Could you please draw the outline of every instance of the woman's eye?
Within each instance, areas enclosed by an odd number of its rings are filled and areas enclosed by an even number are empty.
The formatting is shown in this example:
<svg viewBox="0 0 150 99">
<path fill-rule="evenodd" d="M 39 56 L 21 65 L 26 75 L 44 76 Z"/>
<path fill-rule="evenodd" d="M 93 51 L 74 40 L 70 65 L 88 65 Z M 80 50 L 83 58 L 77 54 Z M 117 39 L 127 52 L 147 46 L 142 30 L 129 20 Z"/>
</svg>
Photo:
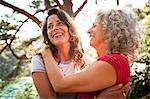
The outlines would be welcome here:
<svg viewBox="0 0 150 99">
<path fill-rule="evenodd" d="M 52 29 L 52 25 L 50 25 L 49 24 L 48 29 Z"/>
<path fill-rule="evenodd" d="M 58 25 L 64 25 L 64 23 L 62 22 L 58 22 Z"/>
<path fill-rule="evenodd" d="M 96 27 L 96 24 L 93 24 L 93 27 Z"/>
</svg>

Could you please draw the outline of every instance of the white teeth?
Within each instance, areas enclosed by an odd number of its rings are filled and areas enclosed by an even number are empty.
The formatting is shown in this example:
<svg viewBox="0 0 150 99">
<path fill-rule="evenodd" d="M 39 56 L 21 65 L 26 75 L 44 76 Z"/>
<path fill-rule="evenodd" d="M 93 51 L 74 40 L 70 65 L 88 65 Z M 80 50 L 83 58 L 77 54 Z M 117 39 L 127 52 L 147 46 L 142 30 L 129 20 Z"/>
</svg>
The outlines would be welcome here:
<svg viewBox="0 0 150 99">
<path fill-rule="evenodd" d="M 62 33 L 57 33 L 52 36 L 54 37 L 58 37 L 62 35 Z"/>
</svg>

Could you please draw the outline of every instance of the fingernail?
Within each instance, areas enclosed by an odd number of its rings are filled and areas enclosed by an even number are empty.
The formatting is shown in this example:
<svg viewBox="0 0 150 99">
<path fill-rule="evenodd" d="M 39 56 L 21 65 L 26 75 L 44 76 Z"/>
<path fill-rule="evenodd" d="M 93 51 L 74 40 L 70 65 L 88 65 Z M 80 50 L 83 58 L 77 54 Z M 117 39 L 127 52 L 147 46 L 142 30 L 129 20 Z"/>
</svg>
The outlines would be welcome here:
<svg viewBox="0 0 150 99">
<path fill-rule="evenodd" d="M 129 85 L 131 85 L 131 82 L 129 82 Z"/>
<path fill-rule="evenodd" d="M 124 85 L 120 84 L 117 86 L 121 86 L 120 87 Z"/>
<path fill-rule="evenodd" d="M 129 87 L 131 84 L 129 81 L 128 83 Z"/>
</svg>

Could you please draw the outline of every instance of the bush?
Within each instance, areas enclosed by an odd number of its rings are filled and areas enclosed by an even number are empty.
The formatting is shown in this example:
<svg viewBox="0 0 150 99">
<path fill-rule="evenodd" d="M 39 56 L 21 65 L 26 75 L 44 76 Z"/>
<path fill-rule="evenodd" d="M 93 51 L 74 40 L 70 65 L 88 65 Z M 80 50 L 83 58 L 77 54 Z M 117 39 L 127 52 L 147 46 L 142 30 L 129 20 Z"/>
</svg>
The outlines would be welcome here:
<svg viewBox="0 0 150 99">
<path fill-rule="evenodd" d="M 34 99 L 35 97 L 35 91 L 33 87 L 33 84 L 31 78 L 27 77 L 16 81 L 12 84 L 10 84 L 5 87 L 4 87 L 3 91 L 1 91 L 0 95 L 0 99 L 7 99 L 5 98 L 9 99 L 7 98 L 12 99 Z"/>
<path fill-rule="evenodd" d="M 10 52 L 6 51 L 3 55 L 3 52 L 2 55 L 0 57 L 0 79 L 4 79 L 7 78 L 8 75 L 12 73 L 12 72 L 16 67 L 17 61 Z"/>
<path fill-rule="evenodd" d="M 131 72 L 133 73 L 131 77 L 131 89 L 128 95 L 128 99 L 138 99 L 143 97 L 144 95 L 144 98 L 142 99 L 150 99 L 150 93 L 149 95 L 150 91 L 149 87 L 150 83 L 149 81 L 150 79 L 150 54 L 143 54 L 140 59 L 140 60 L 136 62 L 138 63 L 133 64 L 132 67 L 133 71 Z M 143 65 L 146 67 L 142 69 L 144 70 L 139 70 L 139 69 L 142 64 Z"/>
</svg>

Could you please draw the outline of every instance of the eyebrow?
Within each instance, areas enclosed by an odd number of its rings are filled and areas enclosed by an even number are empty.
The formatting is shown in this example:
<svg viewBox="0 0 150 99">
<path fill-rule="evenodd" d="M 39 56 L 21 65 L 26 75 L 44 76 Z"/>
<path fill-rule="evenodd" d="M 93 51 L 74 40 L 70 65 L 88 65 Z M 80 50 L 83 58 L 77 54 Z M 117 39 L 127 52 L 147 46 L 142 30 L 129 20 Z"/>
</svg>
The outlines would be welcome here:
<svg viewBox="0 0 150 99">
<path fill-rule="evenodd" d="M 64 22 L 62 21 L 60 19 L 55 22 Z M 48 25 L 48 26 L 52 24 L 51 21 Z"/>
</svg>

